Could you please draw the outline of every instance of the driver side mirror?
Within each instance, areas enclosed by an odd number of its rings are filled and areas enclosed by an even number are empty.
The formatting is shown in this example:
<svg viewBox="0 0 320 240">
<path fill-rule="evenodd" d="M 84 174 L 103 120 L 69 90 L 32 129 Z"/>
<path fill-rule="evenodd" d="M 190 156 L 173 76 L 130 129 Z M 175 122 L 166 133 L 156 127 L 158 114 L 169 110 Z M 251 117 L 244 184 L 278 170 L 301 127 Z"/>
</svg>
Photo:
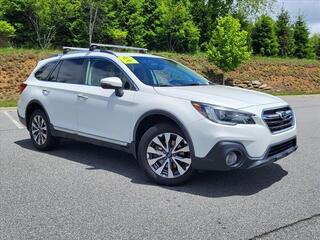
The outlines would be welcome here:
<svg viewBox="0 0 320 240">
<path fill-rule="evenodd" d="M 121 97 L 122 97 L 124 93 L 123 92 L 123 84 L 120 78 L 116 77 L 109 77 L 101 79 L 100 84 L 101 82 L 101 87 L 104 89 L 115 89 L 115 92 L 116 96 Z"/>
</svg>

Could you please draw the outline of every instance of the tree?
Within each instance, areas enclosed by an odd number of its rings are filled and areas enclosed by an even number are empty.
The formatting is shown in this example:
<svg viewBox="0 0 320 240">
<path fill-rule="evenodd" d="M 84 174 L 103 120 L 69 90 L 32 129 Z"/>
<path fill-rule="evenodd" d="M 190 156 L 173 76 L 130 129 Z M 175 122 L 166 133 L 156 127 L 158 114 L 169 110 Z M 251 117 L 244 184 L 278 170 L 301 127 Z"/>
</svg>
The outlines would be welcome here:
<svg viewBox="0 0 320 240">
<path fill-rule="evenodd" d="M 99 38 L 101 42 L 110 42 L 120 44 L 125 44 L 143 47 L 147 45 L 144 39 L 146 33 L 144 24 L 145 22 L 145 18 L 143 14 L 143 2 L 139 0 L 114 0 L 112 1 L 103 1 L 102 10 L 103 15 L 102 16 L 101 30 L 99 34 Z"/>
<path fill-rule="evenodd" d="M 13 37 L 15 32 L 15 28 L 7 22 L 2 20 L 0 20 L 0 46 L 4 46 L 4 45 L 8 44 L 8 40 Z"/>
<path fill-rule="evenodd" d="M 65 0 L 48 1 L 46 0 L 2 0 L 2 6 L 4 10 L 4 16 L 16 29 L 16 36 L 14 39 L 17 43 L 23 46 L 32 46 L 37 45 L 41 48 L 48 48 L 53 41 L 56 35 L 59 24 L 62 25 L 61 21 L 62 11 L 65 5 Z M 65 15 L 69 12 L 65 11 Z"/>
<path fill-rule="evenodd" d="M 218 19 L 218 24 L 212 35 L 212 37 L 208 45 L 207 56 L 209 60 L 215 64 L 222 70 L 225 72 L 228 71 L 233 70 L 246 61 L 250 58 L 251 52 L 248 46 L 247 38 L 248 32 L 241 30 L 241 26 L 239 21 L 231 16 L 226 16 Z"/>
<path fill-rule="evenodd" d="M 255 54 L 259 54 L 263 56 L 276 56 L 279 50 L 279 44 L 278 44 L 275 32 L 275 26 L 274 22 L 271 17 L 264 15 L 262 15 L 257 21 L 253 29 L 251 37 L 252 37 L 252 48 Z"/>
<path fill-rule="evenodd" d="M 290 17 L 288 11 L 285 11 L 282 7 L 280 15 L 278 17 L 276 24 L 276 29 L 278 40 L 279 46 L 279 55 L 283 57 L 292 56 L 294 53 L 295 48 L 294 43 L 293 32 L 292 28 L 290 24 Z"/>
<path fill-rule="evenodd" d="M 148 48 L 151 49 L 160 49 L 160 47 L 157 40 L 157 36 L 156 29 L 161 26 L 160 25 L 160 19 L 159 4 L 159 0 L 145 0 L 144 3 L 143 8 L 143 12 L 142 14 L 145 18 L 144 24 L 145 34 L 144 38 Z"/>
<path fill-rule="evenodd" d="M 295 46 L 296 46 L 294 55 L 299 58 L 306 58 L 308 55 L 308 50 L 309 36 L 309 32 L 305 21 L 302 16 L 298 16 L 296 23 L 295 21 L 294 30 L 294 34 Z"/>
<path fill-rule="evenodd" d="M 191 0 L 191 10 L 194 21 L 200 32 L 200 40 L 199 38 L 200 45 L 208 43 L 210 41 L 211 35 L 216 25 L 216 21 L 219 17 L 224 16 L 230 11 L 232 4 L 233 0 Z"/>
<path fill-rule="evenodd" d="M 315 58 L 316 58 L 320 59 L 320 35 L 318 34 L 313 35 L 310 39 L 309 42 L 309 43 L 311 55 L 313 54 Z"/>
<path fill-rule="evenodd" d="M 159 6 L 160 17 L 159 26 L 155 29 L 159 39 L 159 46 L 166 46 L 164 49 L 171 51 L 186 52 L 193 52 L 197 50 L 200 36 L 199 30 L 194 23 L 191 15 L 189 11 L 190 6 L 190 2 L 188 0 L 180 1 L 176 2 L 175 0 L 162 0 Z"/>
<path fill-rule="evenodd" d="M 30 0 L 27 2 L 26 0 L 25 11 L 25 15 L 26 19 L 28 19 L 32 26 L 35 34 L 36 41 L 40 48 L 44 49 L 49 47 L 51 43 L 55 36 L 57 27 L 55 19 L 55 15 L 59 6 L 56 2 L 51 2 L 44 0 Z"/>
<path fill-rule="evenodd" d="M 191 10 L 194 21 L 199 29 L 200 31 L 200 45 L 206 45 L 209 41 L 211 37 L 211 34 L 215 27 L 217 23 L 217 18 L 225 16 L 229 14 L 245 16 L 249 19 L 250 17 L 269 9 L 271 10 L 272 4 L 276 0 L 191 0 Z"/>
<path fill-rule="evenodd" d="M 88 0 L 89 12 L 89 28 L 88 32 L 89 38 L 89 43 L 91 46 L 93 34 L 96 22 L 98 16 L 99 6 L 100 8 L 100 3 L 96 1 L 90 0 L 89 2 Z"/>
</svg>

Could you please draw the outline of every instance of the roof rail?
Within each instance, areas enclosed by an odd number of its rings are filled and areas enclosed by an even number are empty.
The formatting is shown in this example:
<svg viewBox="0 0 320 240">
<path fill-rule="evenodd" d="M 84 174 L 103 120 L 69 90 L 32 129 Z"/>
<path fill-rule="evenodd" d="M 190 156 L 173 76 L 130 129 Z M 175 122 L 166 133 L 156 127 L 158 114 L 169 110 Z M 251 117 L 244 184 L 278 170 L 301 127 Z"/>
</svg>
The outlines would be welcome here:
<svg viewBox="0 0 320 240">
<path fill-rule="evenodd" d="M 96 49 L 101 47 L 117 49 L 123 49 L 139 51 L 141 53 L 145 53 L 149 50 L 145 48 L 141 48 L 128 46 L 117 45 L 107 44 L 91 43 L 90 48 L 90 49 L 92 48 Z"/>
<path fill-rule="evenodd" d="M 89 51 L 89 50 L 88 48 L 84 48 L 72 47 L 63 46 L 63 54 L 66 54 L 71 51 Z"/>
<path fill-rule="evenodd" d="M 109 50 L 100 50 L 100 48 L 94 45 L 91 45 L 90 48 L 84 48 L 74 47 L 70 47 L 64 46 L 63 49 L 63 54 L 66 54 L 72 51 L 97 51 L 107 53 L 114 55 L 115 55 L 115 53 Z"/>
</svg>

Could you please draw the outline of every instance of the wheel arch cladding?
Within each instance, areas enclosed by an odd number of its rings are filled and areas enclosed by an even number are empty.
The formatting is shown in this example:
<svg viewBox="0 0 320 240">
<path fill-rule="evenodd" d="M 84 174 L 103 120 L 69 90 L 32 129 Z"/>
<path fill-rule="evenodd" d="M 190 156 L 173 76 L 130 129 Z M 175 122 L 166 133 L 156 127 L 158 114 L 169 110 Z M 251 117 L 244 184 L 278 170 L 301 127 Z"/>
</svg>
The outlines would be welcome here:
<svg viewBox="0 0 320 240">
<path fill-rule="evenodd" d="M 136 158 L 137 154 L 137 149 L 141 138 L 146 131 L 151 127 L 157 124 L 163 123 L 167 123 L 175 126 L 179 128 L 183 133 L 185 137 L 186 137 L 190 147 L 191 147 L 191 153 L 194 154 L 194 150 L 192 140 L 188 131 L 187 132 L 187 128 L 183 125 L 181 121 L 172 114 L 168 112 L 160 110 L 153 110 L 142 115 L 138 120 L 135 125 L 134 130 L 133 140 L 134 144 L 133 153 Z"/>
<path fill-rule="evenodd" d="M 34 111 L 38 109 L 42 110 L 45 114 L 49 122 L 50 122 L 49 116 L 48 115 L 45 109 L 41 103 L 37 100 L 33 100 L 29 102 L 26 109 L 26 124 L 28 131 L 29 129 L 29 123 L 31 115 Z"/>
</svg>

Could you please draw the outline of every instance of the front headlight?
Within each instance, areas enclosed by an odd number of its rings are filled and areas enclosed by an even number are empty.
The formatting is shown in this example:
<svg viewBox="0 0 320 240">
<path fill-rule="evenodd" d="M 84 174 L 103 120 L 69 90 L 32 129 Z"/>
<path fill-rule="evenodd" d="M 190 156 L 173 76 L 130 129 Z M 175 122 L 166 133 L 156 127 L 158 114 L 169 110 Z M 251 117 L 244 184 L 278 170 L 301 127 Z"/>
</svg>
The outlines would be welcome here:
<svg viewBox="0 0 320 240">
<path fill-rule="evenodd" d="M 192 102 L 193 107 L 199 112 L 207 118 L 214 122 L 227 125 L 246 124 L 255 124 L 255 122 L 253 118 L 254 114 L 249 113 L 233 109 L 201 103 L 196 102 Z"/>
</svg>

